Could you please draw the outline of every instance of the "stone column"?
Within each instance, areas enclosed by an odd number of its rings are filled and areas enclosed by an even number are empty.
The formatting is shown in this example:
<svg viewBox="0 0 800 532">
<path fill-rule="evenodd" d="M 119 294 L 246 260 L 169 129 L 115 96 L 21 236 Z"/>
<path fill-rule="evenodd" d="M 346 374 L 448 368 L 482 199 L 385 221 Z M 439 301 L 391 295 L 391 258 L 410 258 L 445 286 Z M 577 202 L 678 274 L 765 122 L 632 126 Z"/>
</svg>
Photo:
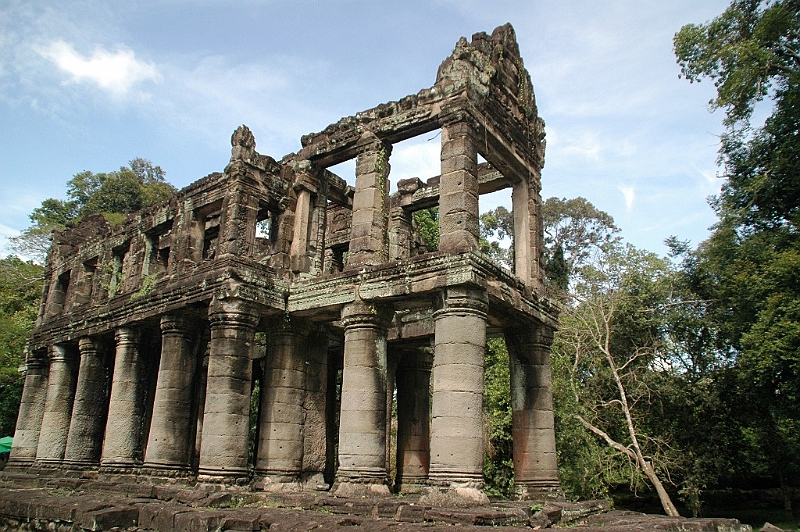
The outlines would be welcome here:
<svg viewBox="0 0 800 532">
<path fill-rule="evenodd" d="M 544 496 L 556 497 L 561 495 L 557 466 L 552 398 L 552 385 L 550 363 L 550 349 L 553 339 L 553 330 L 543 326 L 504 331 L 510 359 L 511 392 L 513 419 L 513 456 L 515 476 L 515 491 L 518 497 L 524 499 L 538 499 Z"/>
<path fill-rule="evenodd" d="M 36 457 L 48 387 L 48 363 L 46 357 L 35 353 L 30 353 L 27 358 L 24 384 L 13 442 L 8 466 L 26 467 L 32 464 Z"/>
<path fill-rule="evenodd" d="M 303 432 L 304 416 L 303 410 L 306 381 L 306 357 L 308 350 L 308 331 L 302 324 L 280 320 L 270 326 L 264 378 L 261 393 L 260 426 L 256 474 L 263 477 L 265 489 L 286 489 L 299 481 L 302 469 L 304 450 Z"/>
<path fill-rule="evenodd" d="M 389 239 L 389 259 L 405 259 L 409 258 L 411 254 L 412 236 L 412 213 L 399 206 L 395 206 L 391 209 Z"/>
<path fill-rule="evenodd" d="M 37 462 L 48 463 L 60 463 L 64 456 L 69 429 L 75 391 L 76 374 L 73 370 L 73 357 L 68 351 L 66 346 L 60 344 L 50 345 L 49 354 L 50 364 L 47 391 L 36 457 Z"/>
<path fill-rule="evenodd" d="M 305 393 L 303 411 L 304 424 L 303 435 L 304 447 L 302 465 L 302 481 L 304 485 L 314 489 L 321 487 L 329 487 L 326 483 L 324 476 L 328 459 L 328 427 L 333 416 L 328 407 L 328 377 L 329 373 L 328 356 L 328 334 L 326 329 L 312 331 L 308 339 L 307 359 L 305 365 Z"/>
<path fill-rule="evenodd" d="M 482 411 L 487 302 L 485 293 L 475 289 L 456 287 L 447 289 L 443 307 L 434 314 L 435 342 L 432 376 L 433 380 L 429 484 L 448 495 L 468 499 L 475 503 L 488 503 L 488 498 L 482 493 L 484 447 Z"/>
<path fill-rule="evenodd" d="M 96 340 L 88 337 L 79 339 L 80 363 L 77 385 L 64 460 L 75 466 L 96 465 L 99 461 L 103 440 L 103 429 L 105 425 L 107 408 L 107 391 L 106 370 L 100 346 Z"/>
<path fill-rule="evenodd" d="M 247 301 L 233 300 L 215 300 L 209 310 L 209 318 L 211 329 L 205 404 L 198 474 L 209 479 L 239 477 L 246 477 L 248 473 L 249 415 L 252 378 L 252 351 L 255 329 L 259 319 L 258 310 Z"/>
<path fill-rule="evenodd" d="M 395 484 L 397 492 L 412 493 L 419 492 L 427 480 L 430 461 L 430 383 L 432 363 L 432 356 L 428 350 L 421 349 L 404 354 L 399 366 L 397 376 L 397 475 Z"/>
<path fill-rule="evenodd" d="M 101 462 L 101 467 L 130 468 L 141 462 L 144 415 L 143 395 L 145 387 L 143 380 L 143 363 L 139 349 L 139 331 L 131 328 L 120 328 L 115 331 L 116 350 L 107 424 Z"/>
<path fill-rule="evenodd" d="M 308 184 L 300 183 L 296 188 L 297 197 L 295 213 L 292 244 L 290 249 L 291 265 L 293 271 L 298 272 L 305 272 L 309 270 L 310 266 L 310 262 L 307 253 L 311 219 L 312 191 Z"/>
<path fill-rule="evenodd" d="M 540 259 L 543 248 L 543 230 L 541 214 L 542 202 L 537 186 L 539 181 L 538 175 L 524 177 L 513 185 L 512 204 L 514 231 L 514 273 L 522 279 L 537 292 L 543 290 L 543 268 L 540 263 Z"/>
<path fill-rule="evenodd" d="M 479 199 L 477 160 L 477 153 L 473 127 L 465 122 L 442 126 L 441 169 L 439 211 L 439 225 L 440 231 L 439 250 L 453 253 L 457 253 L 478 249 L 479 235 Z"/>
<path fill-rule="evenodd" d="M 192 422 L 194 418 L 193 413 L 194 380 L 196 367 L 196 357 L 190 348 L 186 319 L 176 315 L 166 315 L 161 318 L 162 341 L 161 354 L 144 467 L 155 469 L 185 470 L 190 468 L 195 430 Z"/>
<path fill-rule="evenodd" d="M 356 166 L 356 188 L 353 200 L 351 236 L 346 269 L 355 269 L 365 266 L 382 264 L 388 260 L 389 246 L 388 228 L 389 222 L 389 156 L 391 152 L 391 145 L 382 142 L 373 135 L 366 147 L 358 156 Z"/>
<path fill-rule="evenodd" d="M 342 321 L 345 331 L 338 456 L 339 466 L 336 478 L 335 494 L 342 496 L 389 495 L 386 455 L 387 326 L 389 313 L 371 304 L 356 301 L 342 309 Z"/>
</svg>

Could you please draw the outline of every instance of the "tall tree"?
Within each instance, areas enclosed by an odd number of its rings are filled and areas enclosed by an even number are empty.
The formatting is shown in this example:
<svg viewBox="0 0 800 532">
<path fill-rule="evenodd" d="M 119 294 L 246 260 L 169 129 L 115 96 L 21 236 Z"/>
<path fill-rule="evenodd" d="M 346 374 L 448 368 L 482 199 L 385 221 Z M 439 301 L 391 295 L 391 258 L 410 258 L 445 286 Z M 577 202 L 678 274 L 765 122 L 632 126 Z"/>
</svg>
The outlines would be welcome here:
<svg viewBox="0 0 800 532">
<path fill-rule="evenodd" d="M 542 209 L 547 262 L 546 267 L 550 279 L 562 284 L 572 275 L 575 270 L 590 263 L 606 247 L 620 242 L 619 229 L 609 214 L 597 208 L 590 202 L 582 197 L 570 199 L 550 197 L 544 203 Z"/>
<path fill-rule="evenodd" d="M 668 465 L 669 445 L 663 435 L 649 430 L 647 420 L 653 414 L 652 407 L 657 401 L 657 369 L 666 355 L 664 305 L 668 297 L 671 278 L 669 264 L 649 252 L 639 251 L 629 245 L 608 249 L 591 264 L 578 270 L 570 302 L 565 307 L 554 349 L 554 358 L 569 359 L 570 387 L 574 396 L 575 418 L 588 430 L 626 460 L 633 484 L 641 474 L 656 491 L 666 514 L 673 517 L 679 515 L 661 479 Z"/>
<path fill-rule="evenodd" d="M 41 206 L 35 209 L 30 216 L 32 224 L 18 236 L 11 239 L 13 249 L 21 254 L 43 262 L 50 245 L 50 235 L 55 230 L 62 230 L 67 224 L 80 221 L 83 217 L 94 214 L 103 214 L 112 224 L 121 221 L 126 213 L 136 211 L 164 200 L 174 194 L 177 190 L 165 180 L 165 171 L 145 159 L 137 158 L 130 161 L 128 166 L 106 173 L 80 172 L 67 182 L 67 200 L 50 198 L 43 201 Z"/>
<path fill-rule="evenodd" d="M 791 492 L 800 468 L 796 438 L 800 424 L 800 194 L 800 2 L 796 0 L 735 0 L 721 15 L 704 24 L 684 26 L 675 36 L 675 51 L 684 76 L 693 82 L 705 77 L 714 80 L 718 94 L 711 102 L 712 109 L 724 109 L 726 130 L 719 150 L 726 178 L 720 194 L 711 202 L 719 218 L 710 238 L 699 246 L 693 272 L 698 293 L 713 303 L 708 310 L 719 333 L 719 350 L 733 357 L 734 382 L 740 404 L 735 413 L 751 437 L 755 434 L 774 478 L 784 489 L 787 510 L 791 510 Z M 762 101 L 768 115 L 762 124 L 753 124 L 754 111 Z"/>
<path fill-rule="evenodd" d="M 0 436 L 13 435 L 22 388 L 23 380 L 18 368 L 23 358 L 27 335 L 32 331 L 38 310 L 42 291 L 42 282 L 43 268 L 31 262 L 25 262 L 16 257 L 10 256 L 0 260 Z"/>
</svg>

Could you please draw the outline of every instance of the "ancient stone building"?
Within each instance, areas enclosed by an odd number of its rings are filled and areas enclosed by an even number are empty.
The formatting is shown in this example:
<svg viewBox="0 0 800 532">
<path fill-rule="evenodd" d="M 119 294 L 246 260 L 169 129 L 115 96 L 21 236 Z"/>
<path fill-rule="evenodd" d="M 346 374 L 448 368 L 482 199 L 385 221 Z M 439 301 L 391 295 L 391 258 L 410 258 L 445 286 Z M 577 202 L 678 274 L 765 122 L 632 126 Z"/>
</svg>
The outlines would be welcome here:
<svg viewBox="0 0 800 532">
<path fill-rule="evenodd" d="M 511 355 L 515 482 L 521 498 L 558 492 L 549 356 L 557 312 L 543 293 L 540 173 L 544 159 L 544 124 L 537 114 L 532 86 L 510 24 L 460 41 L 441 65 L 434 85 L 420 93 L 364 111 L 302 138 L 302 149 L 278 161 L 255 151 L 255 138 L 244 125 L 232 135 L 232 158 L 223 173 L 213 173 L 182 190 L 169 201 L 134 214 L 117 227 L 96 216 L 55 235 L 46 268 L 46 288 L 26 362 L 25 388 L 9 467 L 45 473 L 125 474 L 196 477 L 199 481 L 247 483 L 264 490 L 331 489 L 339 495 L 382 495 L 394 490 L 484 500 L 482 474 L 484 454 L 482 398 L 486 336 L 504 335 Z M 513 272 L 505 269 L 479 252 L 479 195 L 511 187 L 514 225 Z M 392 144 L 440 130 L 441 176 L 401 180 L 389 195 Z M 439 250 L 428 252 L 417 234 L 414 212 L 438 206 Z M 327 168 L 355 158 L 355 188 Z M 397 437 L 388 429 L 394 400 L 396 405 Z M 397 457 L 393 487 L 388 480 L 390 457 Z"/>
</svg>

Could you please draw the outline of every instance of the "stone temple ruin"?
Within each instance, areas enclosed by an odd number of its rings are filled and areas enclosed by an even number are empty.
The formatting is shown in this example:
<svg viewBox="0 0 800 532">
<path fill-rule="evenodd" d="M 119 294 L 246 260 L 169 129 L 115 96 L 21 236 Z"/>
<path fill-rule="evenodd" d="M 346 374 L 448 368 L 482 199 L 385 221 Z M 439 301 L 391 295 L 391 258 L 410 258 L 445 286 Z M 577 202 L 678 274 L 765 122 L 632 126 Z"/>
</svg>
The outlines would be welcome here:
<svg viewBox="0 0 800 532">
<path fill-rule="evenodd" d="M 530 77 L 523 64 L 511 25 L 460 41 L 440 67 L 433 87 L 344 119 L 302 139 L 302 150 L 279 161 L 255 151 L 255 138 L 244 125 L 232 135 L 232 158 L 223 173 L 213 173 L 185 188 L 168 201 L 129 216 L 116 227 L 95 216 L 56 235 L 47 261 L 44 297 L 26 358 L 25 384 L 9 469 L 48 475 L 70 473 L 186 477 L 276 491 L 328 489 L 342 496 L 387 495 L 393 490 L 482 501 L 484 352 L 487 336 L 504 335 L 510 352 L 515 485 L 521 499 L 558 493 L 549 355 L 558 309 L 544 297 L 540 173 L 544 160 L 544 124 L 537 114 Z M 513 272 L 503 268 L 479 252 L 479 195 L 511 187 L 514 225 Z M 441 130 L 441 175 L 426 180 L 404 179 L 388 194 L 392 144 Z M 414 212 L 438 206 L 439 249 L 429 253 L 418 237 Z M 355 189 L 327 168 L 355 158 Z M 397 437 L 390 432 L 393 402 L 396 406 Z M 391 458 L 397 459 L 393 486 L 389 479 Z"/>
</svg>

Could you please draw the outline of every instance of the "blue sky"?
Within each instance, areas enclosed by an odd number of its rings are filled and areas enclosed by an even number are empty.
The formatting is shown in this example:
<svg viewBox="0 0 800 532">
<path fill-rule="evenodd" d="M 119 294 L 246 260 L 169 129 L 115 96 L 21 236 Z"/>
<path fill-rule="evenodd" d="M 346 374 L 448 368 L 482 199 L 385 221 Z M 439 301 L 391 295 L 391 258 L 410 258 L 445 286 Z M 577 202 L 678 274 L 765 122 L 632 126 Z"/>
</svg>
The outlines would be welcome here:
<svg viewBox="0 0 800 532">
<path fill-rule="evenodd" d="M 239 124 L 247 124 L 255 134 L 258 151 L 278 159 L 300 148 L 300 136 L 320 130 L 341 118 L 432 86 L 438 66 L 451 52 L 458 38 L 511 22 L 515 28 L 524 62 L 532 77 L 539 112 L 546 122 L 547 149 L 542 196 L 584 197 L 613 216 L 627 242 L 663 254 L 663 240 L 672 234 L 696 244 L 704 239 L 715 218 L 705 199 L 720 189 L 716 159 L 722 115 L 709 113 L 708 101 L 714 95 L 712 83 L 691 84 L 681 78 L 672 51 L 672 36 L 684 23 L 701 23 L 721 13 L 729 2 L 717 0 L 572 0 L 410 0 L 406 1 L 204 0 L 79 1 L 1 0 L 0 5 L 0 254 L 6 254 L 6 239 L 29 225 L 28 214 L 47 197 L 65 198 L 65 182 L 81 170 L 112 171 L 140 156 L 164 167 L 169 181 L 180 188 L 227 165 L 230 155 L 230 135 Z M 394 147 L 391 180 L 414 176 L 424 179 L 438 173 L 438 141 L 426 137 Z M 502 195 L 480 199 L 483 210 L 508 200 Z M 347 179 L 349 168 L 336 168 Z"/>
</svg>

